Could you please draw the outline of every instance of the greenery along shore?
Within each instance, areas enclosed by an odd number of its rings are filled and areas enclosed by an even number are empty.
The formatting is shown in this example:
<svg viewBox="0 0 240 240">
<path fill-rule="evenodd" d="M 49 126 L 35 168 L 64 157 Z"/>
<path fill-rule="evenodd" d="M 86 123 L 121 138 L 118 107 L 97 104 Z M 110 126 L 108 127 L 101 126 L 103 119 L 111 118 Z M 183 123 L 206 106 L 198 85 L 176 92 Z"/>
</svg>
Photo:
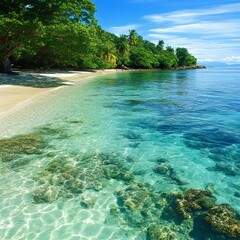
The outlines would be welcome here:
<svg viewBox="0 0 240 240">
<path fill-rule="evenodd" d="M 102 68 L 114 68 L 122 65 L 133 68 L 172 68 L 196 65 L 197 61 L 195 57 L 190 54 L 186 48 L 176 48 L 176 50 L 169 46 L 164 47 L 164 41 L 160 39 L 157 45 L 145 39 L 134 30 L 130 30 L 128 35 L 117 36 L 111 33 L 105 31 L 98 25 L 94 15 L 96 11 L 95 5 L 89 0 L 65 0 L 61 1 L 53 0 L 33 0 L 29 1 L 23 0 L 1 0 L 0 5 L 0 72 L 11 73 L 10 66 L 11 62 L 16 66 L 31 68 L 38 67 L 58 67 L 62 68 L 73 67 L 84 69 L 91 68 L 95 69 Z"/>
</svg>

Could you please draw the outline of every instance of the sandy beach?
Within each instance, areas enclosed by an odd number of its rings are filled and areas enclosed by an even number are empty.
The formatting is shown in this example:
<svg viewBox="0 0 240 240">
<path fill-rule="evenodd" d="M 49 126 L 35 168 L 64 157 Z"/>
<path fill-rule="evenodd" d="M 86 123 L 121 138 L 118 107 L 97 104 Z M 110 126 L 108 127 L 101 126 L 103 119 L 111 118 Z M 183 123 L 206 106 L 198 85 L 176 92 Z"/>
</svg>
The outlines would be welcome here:
<svg viewBox="0 0 240 240">
<path fill-rule="evenodd" d="M 28 86 L 21 86 L 16 84 L 12 85 L 10 80 L 6 85 L 0 85 L 0 115 L 6 114 L 11 111 L 15 108 L 26 104 L 32 99 L 43 94 L 47 94 L 49 91 L 56 90 L 58 87 L 50 88 L 40 88 Z M 28 71 L 20 72 L 20 76 L 22 74 L 27 77 L 41 76 L 42 77 L 41 81 L 44 81 L 44 78 L 48 79 L 51 78 L 63 80 L 65 84 L 74 84 L 74 82 L 85 80 L 101 75 L 106 74 L 113 73 L 121 70 L 110 69 L 108 70 L 99 70 L 95 72 L 79 71 L 71 71 L 65 72 L 67 71 L 55 72 L 32 72 Z M 7 77 L 11 80 L 11 76 L 14 81 L 14 75 Z M 4 75 L 0 75 L 0 79 L 4 77 Z"/>
</svg>

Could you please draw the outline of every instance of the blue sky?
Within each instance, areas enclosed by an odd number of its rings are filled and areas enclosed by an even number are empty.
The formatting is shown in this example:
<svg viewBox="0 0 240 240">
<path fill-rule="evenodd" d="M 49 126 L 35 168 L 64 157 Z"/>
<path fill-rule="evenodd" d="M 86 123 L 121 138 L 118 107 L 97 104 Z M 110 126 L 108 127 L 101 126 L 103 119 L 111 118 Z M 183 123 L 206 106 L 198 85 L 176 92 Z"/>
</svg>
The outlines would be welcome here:
<svg viewBox="0 0 240 240">
<path fill-rule="evenodd" d="M 174 47 L 186 47 L 193 55 L 197 57 L 199 61 L 219 61 L 229 63 L 240 63 L 240 1 L 232 0 L 196 0 L 194 1 L 188 0 L 100 0 L 93 0 L 97 9 L 96 17 L 103 28 L 104 29 L 117 35 L 122 34 L 127 34 L 130 29 L 134 29 L 146 39 L 155 43 L 159 40 L 164 40 L 165 44 Z"/>
</svg>

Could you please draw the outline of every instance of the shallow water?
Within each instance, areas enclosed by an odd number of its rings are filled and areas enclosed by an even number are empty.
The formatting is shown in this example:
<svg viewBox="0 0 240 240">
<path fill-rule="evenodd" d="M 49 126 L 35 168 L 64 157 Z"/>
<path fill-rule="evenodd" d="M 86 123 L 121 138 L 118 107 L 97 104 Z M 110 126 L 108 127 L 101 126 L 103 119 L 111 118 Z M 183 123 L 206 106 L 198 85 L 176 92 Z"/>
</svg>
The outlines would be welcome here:
<svg viewBox="0 0 240 240">
<path fill-rule="evenodd" d="M 167 202 L 162 193 L 172 193 L 185 191 L 190 188 L 211 190 L 217 200 L 217 204 L 227 203 L 240 213 L 240 77 L 240 70 L 235 68 L 185 71 L 151 71 L 122 73 L 103 76 L 72 86 L 65 87 L 1 119 L 0 137 L 9 137 L 19 134 L 37 133 L 43 137 L 48 145 L 39 154 L 20 154 L 21 162 L 1 161 L 0 194 L 0 239 L 146 239 L 146 233 L 150 224 L 157 224 L 163 227 L 162 239 L 205 239 L 200 232 L 190 233 L 193 227 L 191 221 L 178 225 L 174 219 L 162 217 Z M 73 191 L 73 188 L 55 184 L 53 179 L 63 177 L 65 181 L 70 180 L 60 171 L 51 173 L 47 170 L 52 160 L 61 158 L 62 168 L 66 168 L 65 163 L 79 171 L 73 181 L 81 180 L 85 183 L 81 192 Z M 44 185 L 47 177 L 50 185 L 60 191 L 59 195 L 50 202 L 36 202 L 34 196 L 35 190 Z M 133 205 L 138 191 L 142 197 L 136 206 L 127 208 L 124 201 L 128 199 Z M 124 171 L 132 177 L 121 175 Z M 138 186 L 139 183 L 151 185 Z M 157 208 L 156 201 L 161 201 Z M 98 167 L 103 168 L 99 174 Z M 156 170 L 159 165 L 162 171 Z M 110 172 L 102 174 L 102 170 Z M 207 239 L 217 239 L 212 236 Z"/>
</svg>

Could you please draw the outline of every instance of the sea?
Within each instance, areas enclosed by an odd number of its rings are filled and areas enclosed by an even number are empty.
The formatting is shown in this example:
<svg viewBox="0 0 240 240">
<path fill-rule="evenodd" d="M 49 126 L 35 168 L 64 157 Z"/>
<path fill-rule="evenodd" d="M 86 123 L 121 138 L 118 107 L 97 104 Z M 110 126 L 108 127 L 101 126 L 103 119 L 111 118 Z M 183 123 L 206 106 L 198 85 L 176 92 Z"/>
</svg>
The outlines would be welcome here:
<svg viewBox="0 0 240 240">
<path fill-rule="evenodd" d="M 224 67 L 193 70 L 163 71 L 132 71 L 102 75 L 92 79 L 65 86 L 29 101 L 27 105 L 19 108 L 0 119 L 0 145 L 4 150 L 0 150 L 0 239 L 7 240 L 135 240 L 177 239 L 182 240 L 195 239 L 199 240 L 240 239 L 235 236 L 229 236 L 223 231 L 218 232 L 205 217 L 209 208 L 201 205 L 197 198 L 191 199 L 190 194 L 205 194 L 216 206 L 229 206 L 235 213 L 238 219 L 240 211 L 240 68 Z M 195 208 L 186 204 L 191 201 L 199 205 Z M 6 143 L 10 152 L 5 149 Z"/>
</svg>

